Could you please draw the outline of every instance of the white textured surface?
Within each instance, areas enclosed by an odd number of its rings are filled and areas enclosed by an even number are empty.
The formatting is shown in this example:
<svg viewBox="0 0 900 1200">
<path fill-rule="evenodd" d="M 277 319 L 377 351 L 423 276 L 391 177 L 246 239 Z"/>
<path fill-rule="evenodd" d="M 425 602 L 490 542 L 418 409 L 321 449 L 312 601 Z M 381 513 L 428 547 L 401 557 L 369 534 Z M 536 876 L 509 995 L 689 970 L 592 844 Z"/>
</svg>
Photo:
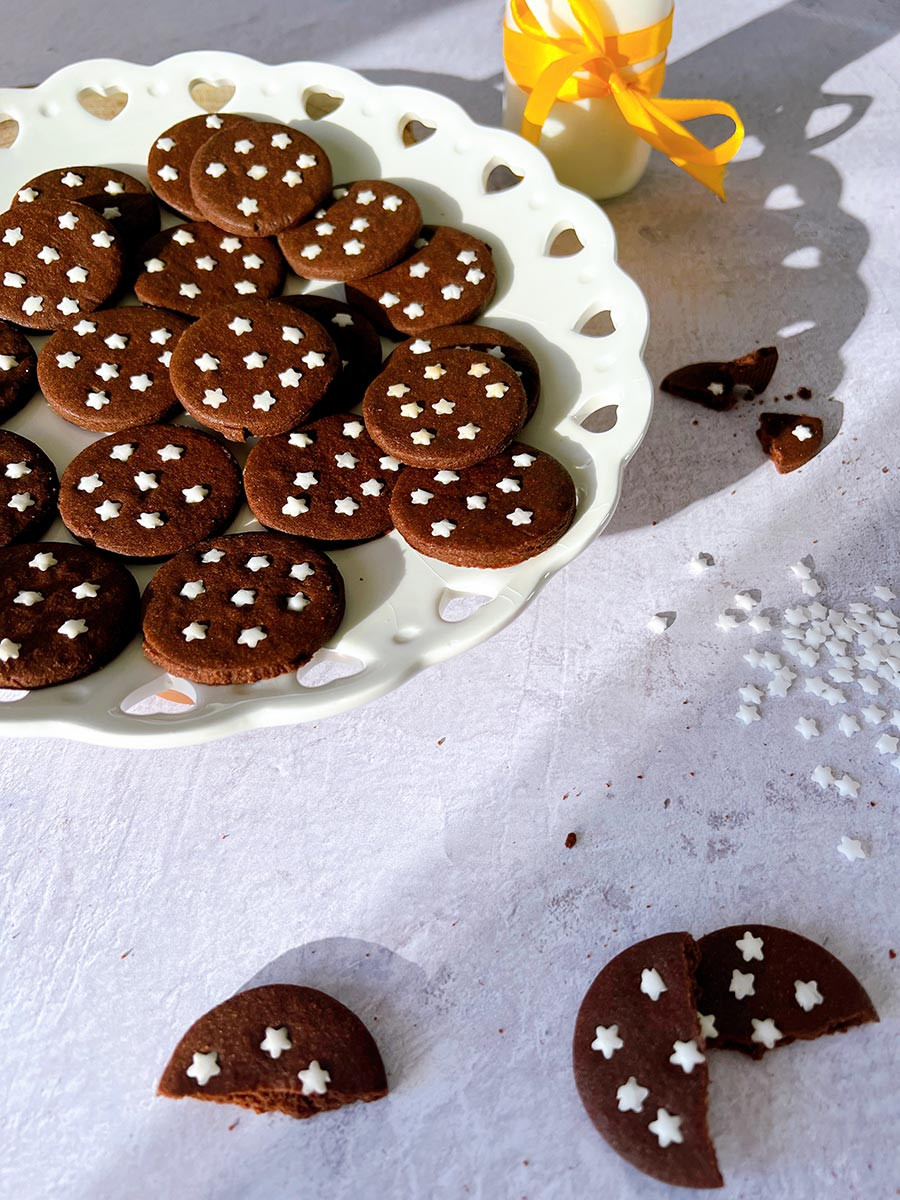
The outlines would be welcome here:
<svg viewBox="0 0 900 1200">
<path fill-rule="evenodd" d="M 732 170 L 726 208 L 658 160 L 639 191 L 609 207 L 624 264 L 649 295 L 653 321 L 648 359 L 654 378 L 697 355 L 740 353 L 793 323 L 815 321 L 817 328 L 784 341 L 774 395 L 808 383 L 835 439 L 810 469 L 779 479 L 754 448 L 752 412 L 715 417 L 663 397 L 610 531 L 548 586 L 536 604 L 498 637 L 363 710 L 313 726 L 256 733 L 196 749 L 139 754 L 54 742 L 4 744 L 0 780 L 3 820 L 2 1077 L 5 1152 L 0 1164 L 0 1192 L 18 1197 L 110 1198 L 445 1197 L 649 1200 L 675 1194 L 635 1174 L 594 1135 L 571 1085 L 568 1044 L 576 1008 L 597 967 L 629 942 L 670 928 L 703 931 L 741 920 L 781 923 L 823 942 L 860 976 L 884 1018 L 881 1025 L 777 1052 L 759 1064 L 713 1055 L 713 1126 L 729 1200 L 881 1200 L 897 1189 L 898 968 L 896 772 L 873 745 L 886 723 L 846 738 L 835 729 L 842 710 L 859 714 L 863 696 L 833 710 L 798 689 L 761 705 L 765 718 L 746 729 L 734 719 L 740 686 L 769 678 L 740 659 L 753 640 L 780 653 L 780 638 L 714 627 L 737 591 L 760 589 L 764 613 L 804 602 L 787 565 L 811 552 L 827 603 L 843 608 L 898 578 L 897 280 L 893 202 L 898 164 L 889 124 L 897 109 L 900 13 L 894 3 L 828 1 L 775 6 L 681 0 L 669 92 L 732 98 L 762 153 Z M 251 19 L 220 5 L 160 5 L 154 22 L 131 0 L 110 17 L 34 6 L 20 16 L 2 77 L 23 84 L 96 49 L 99 23 L 108 52 L 148 59 L 211 40 L 265 58 L 311 55 L 378 68 L 377 76 L 444 87 L 482 119 L 496 118 L 497 3 L 358 5 L 358 23 L 330 0 Z M 152 1097 L 157 1077 L 182 1030 L 209 1006 L 258 977 L 318 983 L 358 1009 L 379 1037 L 394 1089 L 387 1102 L 302 1124 Z M 827 96 L 850 96 L 860 122 L 827 144 L 807 143 L 805 127 Z M 820 762 L 863 782 L 856 802 L 809 780 Z M 778 266 L 791 251 L 819 246 L 823 266 L 802 271 Z M 763 207 L 774 188 L 796 189 L 803 207 L 777 211 Z M 844 834 L 862 841 L 870 858 L 849 863 L 835 850 Z M 804 712 L 820 721 L 822 736 L 806 744 L 791 728 Z M 655 638 L 644 626 L 655 611 L 678 612 L 669 632 Z M 686 565 L 699 550 L 714 554 L 717 566 L 695 576 Z M 486 30 L 462 57 L 459 46 L 469 28 Z"/>
</svg>

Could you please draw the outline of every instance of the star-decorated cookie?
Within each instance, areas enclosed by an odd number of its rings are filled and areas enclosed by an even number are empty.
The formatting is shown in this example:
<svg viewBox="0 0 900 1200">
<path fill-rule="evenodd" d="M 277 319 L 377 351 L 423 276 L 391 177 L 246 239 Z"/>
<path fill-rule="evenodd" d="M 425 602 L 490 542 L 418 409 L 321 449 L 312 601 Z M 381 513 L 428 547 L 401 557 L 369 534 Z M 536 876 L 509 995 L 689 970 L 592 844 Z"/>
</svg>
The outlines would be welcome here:
<svg viewBox="0 0 900 1200">
<path fill-rule="evenodd" d="M 696 1188 L 720 1187 L 723 1183 L 707 1128 L 707 1100 L 708 1080 L 704 1037 L 695 1001 L 694 972 L 698 955 L 695 941 L 686 933 L 667 933 L 632 945 L 605 966 L 586 993 L 577 1017 L 573 1043 L 573 1065 L 577 1088 L 588 1115 L 602 1136 L 620 1155 L 644 1173 L 671 1185 Z"/>
<path fill-rule="evenodd" d="M 135 281 L 134 290 L 142 303 L 171 309 L 194 317 L 241 298 L 265 299 L 278 294 L 284 282 L 285 264 L 277 245 L 268 239 L 239 236 L 226 233 L 207 222 L 199 221 L 169 227 L 145 244 L 140 255 L 142 268 Z"/>
<path fill-rule="evenodd" d="M 327 154 L 315 141 L 288 125 L 246 119 L 219 130 L 199 147 L 193 158 L 190 171 L 191 192 L 197 208 L 218 227 L 234 234 L 249 236 L 268 236 L 282 232 L 298 224 L 319 205 L 332 189 L 332 170 Z"/>
<path fill-rule="evenodd" d="M 382 361 L 381 339 L 375 328 L 368 319 L 346 302 L 322 295 L 305 293 L 282 296 L 280 300 L 309 314 L 323 326 L 336 345 L 341 366 L 339 372 L 328 391 L 316 407 L 315 415 L 325 415 L 329 412 L 346 410 L 361 401 L 368 385 L 381 369 Z"/>
<path fill-rule="evenodd" d="M 804 465 L 817 455 L 822 446 L 824 430 L 821 419 L 803 414 L 791 414 L 780 412 L 762 412 L 759 417 L 758 439 L 764 451 L 771 459 L 779 473 L 788 473 Z"/>
<path fill-rule="evenodd" d="M 38 175 L 18 190 L 12 204 L 13 212 L 20 205 L 47 199 L 66 208 L 76 202 L 91 208 L 113 226 L 127 252 L 133 252 L 160 229 L 159 208 L 145 185 L 124 171 L 103 166 L 77 166 L 51 170 Z"/>
<path fill-rule="evenodd" d="M 44 452 L 31 441 L 10 431 L 0 430 L 0 547 L 24 540 L 34 541 L 45 531 L 56 515 L 59 484 L 54 465 Z"/>
<path fill-rule="evenodd" d="M 542 552 L 560 538 L 573 520 L 576 502 L 575 487 L 566 469 L 549 454 L 516 442 L 499 455 L 467 469 L 405 469 L 396 484 L 391 501 L 391 515 L 398 532 L 420 553 L 460 566 L 486 568 L 508 567 Z"/>
<path fill-rule="evenodd" d="M 72 327 L 84 315 L 104 305 L 117 290 L 123 274 L 123 256 L 118 235 L 112 224 L 86 205 L 49 199 L 19 204 L 0 216 L 0 316 L 28 329 L 49 330 Z"/>
<path fill-rule="evenodd" d="M 192 546 L 161 566 L 144 592 L 144 652 L 150 660 L 176 676 L 204 684 L 247 683 L 288 673 L 303 665 L 336 632 L 344 612 L 344 591 L 341 576 L 333 562 L 309 543 L 282 534 L 250 533 L 215 538 Z"/>
<path fill-rule="evenodd" d="M 278 301 L 251 301 L 226 305 L 202 317 L 185 333 L 174 352 L 171 367 L 172 384 L 183 405 L 197 420 L 225 434 L 230 440 L 243 440 L 250 436 L 273 436 L 297 427 L 327 392 L 340 367 L 336 346 L 321 325 L 308 315 Z"/>
<path fill-rule="evenodd" d="M 765 391 L 774 373 L 778 360 L 778 348 L 771 346 L 760 348 L 729 362 L 702 362 L 687 365 L 668 374 L 660 384 L 661 390 L 673 395 L 696 402 L 716 411 L 725 411 L 734 407 L 738 397 L 734 389 L 739 386 L 750 389 L 757 395 Z"/>
<path fill-rule="evenodd" d="M 302 277 L 326 280 L 356 280 L 383 272 L 411 251 L 422 227 L 420 207 L 410 192 L 388 181 L 366 180 L 335 189 L 332 203 L 316 211 L 312 219 L 279 235 L 279 245 L 290 266 Z"/>
<path fill-rule="evenodd" d="M 475 351 L 452 348 L 392 359 L 366 390 L 364 409 L 366 425 L 376 443 L 408 465 L 427 467 L 468 467 L 497 453 L 510 441 L 525 421 L 527 402 L 523 386 L 512 367 L 493 356 Z"/>
<path fill-rule="evenodd" d="M 443 226 L 426 232 L 412 255 L 381 274 L 346 285 L 347 300 L 362 310 L 378 328 L 389 336 L 417 336 L 422 332 L 439 326 L 462 324 L 473 320 L 491 302 L 496 286 L 496 272 L 489 246 L 475 237 L 454 228 Z"/>
<path fill-rule="evenodd" d="M 36 363 L 37 357 L 28 339 L 12 325 L 0 319 L 0 423 L 12 416 L 34 395 L 37 385 Z"/>
<path fill-rule="evenodd" d="M 233 1104 L 260 1112 L 278 1111 L 298 1119 L 361 1101 L 374 1101 L 388 1094 L 384 1066 L 374 1040 L 357 1015 L 324 992 L 294 985 L 280 984 L 254 988 L 230 998 L 194 1023 L 179 1043 L 159 1083 L 158 1094 L 172 1098 L 188 1098 Z"/>
<path fill-rule="evenodd" d="M 361 417 L 346 413 L 325 417 L 282 437 L 263 439 L 249 452 L 243 482 L 252 512 L 264 526 L 326 543 L 359 542 L 377 537 L 391 530 L 390 498 L 401 465 L 375 445 L 367 433 Z"/>
<path fill-rule="evenodd" d="M 11 546 L 0 551 L 0 688 L 31 690 L 77 679 L 105 665 L 123 649 L 139 626 L 139 592 L 132 575 L 110 556 L 93 549 L 67 543 L 45 542 Z"/>
<path fill-rule="evenodd" d="M 780 928 L 761 925 L 726 927 L 699 939 L 700 960 L 697 970 L 700 1012 L 707 1014 L 709 1046 L 717 1048 L 731 1048 L 759 1059 L 767 1050 L 783 1047 L 796 1040 L 809 1040 L 879 1019 L 870 999 L 851 972 L 824 948 L 798 934 Z"/>
<path fill-rule="evenodd" d="M 38 359 L 38 376 L 43 393 L 51 407 L 66 420 L 85 429 L 106 432 L 164 419 L 179 406 L 169 378 L 169 363 L 175 347 L 189 323 L 183 316 L 147 307 L 129 306 L 99 311 L 81 319 L 71 328 L 57 332 L 44 344 Z"/>
<path fill-rule="evenodd" d="M 244 118 L 234 114 L 212 113 L 197 115 L 178 122 L 155 138 L 148 155 L 148 180 L 151 188 L 159 200 L 175 211 L 195 221 L 203 219 L 203 214 L 194 202 L 190 187 L 190 168 L 194 155 L 207 140 L 220 130 L 241 122 Z"/>
<path fill-rule="evenodd" d="M 229 450 L 211 435 L 182 425 L 144 425 L 124 429 L 93 442 L 71 461 L 63 474 L 60 492 L 60 514 L 68 529 L 80 540 L 131 559 L 155 559 L 167 557 L 222 530 L 230 522 L 241 499 L 240 470 Z"/>
<path fill-rule="evenodd" d="M 446 326 L 428 331 L 419 337 L 409 339 L 397 346 L 390 356 L 390 362 L 398 362 L 406 355 L 420 355 L 444 348 L 459 348 L 475 350 L 506 362 L 516 371 L 525 389 L 527 400 L 527 421 L 533 414 L 540 397 L 540 373 L 537 361 L 529 349 L 513 336 L 497 328 L 475 324 Z"/>
</svg>

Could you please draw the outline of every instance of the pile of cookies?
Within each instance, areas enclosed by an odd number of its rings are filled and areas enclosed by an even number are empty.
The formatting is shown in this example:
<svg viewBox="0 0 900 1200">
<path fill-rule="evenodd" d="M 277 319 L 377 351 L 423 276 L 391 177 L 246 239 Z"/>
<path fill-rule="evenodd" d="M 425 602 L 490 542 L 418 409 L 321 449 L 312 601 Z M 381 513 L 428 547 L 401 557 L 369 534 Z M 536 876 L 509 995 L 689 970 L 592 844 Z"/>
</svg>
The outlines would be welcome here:
<svg viewBox="0 0 900 1200">
<path fill-rule="evenodd" d="M 71 461 L 60 478 L 39 446 L 0 429 L 0 642 L 0 688 L 32 689 L 75 679 L 109 662 L 142 624 L 146 657 L 179 677 L 210 684 L 250 682 L 295 670 L 335 633 L 344 614 L 344 582 L 326 550 L 378 538 L 394 529 L 418 552 L 465 567 L 502 568 L 539 554 L 565 533 L 575 514 L 575 488 L 565 468 L 548 454 L 515 439 L 540 399 L 540 375 L 534 356 L 515 337 L 473 322 L 494 297 L 496 272 L 490 248 L 477 237 L 450 227 L 425 228 L 415 196 L 390 180 L 363 180 L 335 187 L 327 153 L 291 125 L 213 113 L 183 120 L 157 137 L 147 158 L 150 187 L 112 167 L 78 166 L 48 171 L 22 185 L 0 223 L 0 422 L 13 414 L 39 389 L 60 418 L 101 436 Z M 291 270 L 303 281 L 343 282 L 345 299 L 283 290 Z M 224 535 L 244 500 L 266 532 Z M 140 598 L 126 563 L 165 560 Z M 79 544 L 37 542 L 58 514 Z M 188 220 L 161 230 L 158 200 Z M 227 443 L 254 441 L 242 470 Z M 52 334 L 37 355 L 22 330 Z M 384 363 L 381 337 L 400 342 Z"/>
</svg>

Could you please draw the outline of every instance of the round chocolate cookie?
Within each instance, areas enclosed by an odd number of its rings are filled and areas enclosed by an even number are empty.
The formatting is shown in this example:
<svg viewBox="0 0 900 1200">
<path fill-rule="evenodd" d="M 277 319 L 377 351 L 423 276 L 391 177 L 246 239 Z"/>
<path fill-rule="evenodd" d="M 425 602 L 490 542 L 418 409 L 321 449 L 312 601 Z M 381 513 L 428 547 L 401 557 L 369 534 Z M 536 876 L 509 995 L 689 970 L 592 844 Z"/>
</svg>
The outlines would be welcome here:
<svg viewBox="0 0 900 1200">
<path fill-rule="evenodd" d="M 218 131 L 245 119 L 235 114 L 213 113 L 199 114 L 176 123 L 155 139 L 148 156 L 148 178 L 151 189 L 165 205 L 193 220 L 203 220 L 203 215 L 193 200 L 190 188 L 190 167 L 194 156 L 201 146 Z"/>
<path fill-rule="evenodd" d="M 60 513 L 66 526 L 79 540 L 129 558 L 152 559 L 167 557 L 222 530 L 232 518 L 241 499 L 240 471 L 230 451 L 211 435 L 182 425 L 142 425 L 122 430 L 92 443 L 71 461 L 63 474 L 60 492 Z"/>
<path fill-rule="evenodd" d="M 186 549 L 159 569 L 144 592 L 144 652 L 148 658 L 176 676 L 204 684 L 236 684 L 274 677 L 298 669 L 336 632 L 344 613 L 344 586 L 336 565 L 322 553 L 301 540 L 279 534 L 255 532 L 217 538 Z"/>
<path fill-rule="evenodd" d="M 159 1084 L 158 1094 L 172 1098 L 188 1097 L 220 1103 L 230 1103 L 259 1112 L 277 1111 L 301 1119 L 359 1101 L 370 1102 L 387 1095 L 387 1083 L 381 1057 L 371 1034 L 353 1012 L 323 992 L 295 985 L 276 984 L 249 989 L 222 1003 L 195 1022 L 179 1042 Z"/>
<path fill-rule="evenodd" d="M 328 296 L 304 293 L 281 296 L 280 300 L 310 315 L 324 327 L 335 343 L 342 368 L 328 391 L 316 407 L 316 416 L 350 408 L 361 401 L 368 385 L 381 369 L 382 363 L 381 339 L 376 329 L 366 317 L 345 302 Z"/>
<path fill-rule="evenodd" d="M 696 1008 L 693 972 L 698 958 L 696 943 L 687 933 L 666 933 L 634 944 L 610 961 L 591 983 L 578 1012 L 573 1041 L 573 1063 L 576 1085 L 589 1118 L 610 1146 L 636 1168 L 667 1184 L 693 1188 L 721 1187 L 723 1183 L 707 1127 L 708 1076 L 703 1033 Z"/>
<path fill-rule="evenodd" d="M 331 163 L 322 147 L 304 134 L 287 125 L 257 121 L 246 118 L 217 132 L 198 149 L 191 164 L 190 183 L 194 202 L 206 218 L 221 228 L 237 235 L 266 236 L 279 233 L 296 225 L 312 212 L 332 190 Z"/>
<path fill-rule="evenodd" d="M 171 375 L 173 386 L 184 407 L 200 422 L 224 433 L 230 440 L 242 441 L 249 436 L 271 436 L 296 428 L 323 397 L 340 369 L 336 347 L 318 321 L 279 301 L 251 301 L 224 306 L 202 317 L 184 334 L 172 358 Z"/>
<path fill-rule="evenodd" d="M 361 309 L 380 330 L 390 336 L 408 336 L 443 325 L 454 325 L 472 321 L 492 299 L 496 286 L 496 272 L 489 246 L 475 237 L 454 228 L 443 226 L 427 232 L 416 244 L 418 248 L 411 256 L 384 272 L 345 287 L 349 302 Z"/>
<path fill-rule="evenodd" d="M 239 237 L 225 233 L 211 224 L 202 221 L 186 223 L 167 228 L 146 244 L 140 253 L 143 266 L 134 283 L 135 293 L 144 304 L 160 306 L 195 317 L 243 296 L 264 299 L 279 293 L 284 281 L 286 265 L 275 243 L 266 239 Z"/>
<path fill-rule="evenodd" d="M 67 543 L 43 542 L 0 549 L 0 687 L 11 689 L 36 689 L 80 678 L 106 664 L 123 649 L 139 626 L 139 590 L 131 574 L 108 555 L 93 549 Z"/>
<path fill-rule="evenodd" d="M 13 206 L 47 199 L 67 207 L 74 201 L 91 208 L 113 225 L 127 251 L 132 252 L 160 229 L 160 218 L 158 206 L 146 186 L 137 179 L 123 171 L 103 166 L 77 166 L 43 172 L 17 191 Z"/>
<path fill-rule="evenodd" d="M 178 402 L 169 380 L 169 362 L 176 344 L 189 324 L 185 317 L 151 308 L 129 306 L 100 311 L 82 319 L 71 329 L 56 332 L 45 344 L 38 358 L 38 379 L 48 403 L 66 420 L 85 429 L 106 432 L 160 420 L 172 413 Z"/>
<path fill-rule="evenodd" d="M 326 543 L 357 542 L 377 537 L 391 530 L 390 497 L 400 464 L 377 447 L 366 432 L 361 418 L 345 413 L 324 417 L 286 436 L 262 439 L 249 453 L 244 474 L 244 486 L 251 509 L 261 525 Z"/>
<path fill-rule="evenodd" d="M 59 484 L 54 464 L 36 444 L 10 431 L 0 430 L 0 547 L 24 540 L 36 541 L 56 516 Z"/>
<path fill-rule="evenodd" d="M 524 423 L 527 407 L 524 387 L 512 367 L 489 355 L 473 351 L 451 348 L 417 356 L 407 355 L 391 361 L 367 389 L 364 402 L 365 423 L 376 443 L 408 465 L 426 467 L 468 467 L 501 451 Z"/>
<path fill-rule="evenodd" d="M 40 200 L 18 205 L 0 216 L 0 316 L 30 329 L 47 330 L 70 327 L 84 314 L 102 306 L 115 292 L 122 278 L 123 258 L 118 236 L 111 223 L 87 206 L 73 202 Z"/>
<path fill-rule="evenodd" d="M 398 362 L 406 355 L 423 355 L 435 350 L 453 347 L 476 350 L 506 362 L 516 371 L 525 389 L 527 400 L 527 421 L 532 417 L 539 400 L 541 384 L 538 363 L 526 346 L 511 335 L 495 327 L 463 324 L 446 326 L 431 330 L 419 337 L 410 339 L 398 345 L 391 355 L 389 362 Z"/>
<path fill-rule="evenodd" d="M 417 201 L 407 190 L 390 182 L 370 180 L 335 189 L 333 202 L 326 208 L 319 209 L 312 220 L 279 235 L 278 241 L 285 258 L 298 275 L 312 279 L 331 280 L 352 280 L 365 278 L 387 269 L 410 252 L 421 230 L 421 213 Z"/>
<path fill-rule="evenodd" d="M 566 469 L 548 454 L 516 442 L 501 453 L 468 469 L 439 471 L 405 468 L 393 491 L 390 514 L 398 531 L 418 552 L 462 567 L 499 568 L 514 565 L 544 551 L 564 534 L 574 516 L 576 501 L 575 487 Z"/>
<path fill-rule="evenodd" d="M 0 320 L 0 422 L 15 414 L 35 393 L 37 386 L 36 369 L 37 357 L 31 344 L 21 332 L 6 321 Z"/>
</svg>

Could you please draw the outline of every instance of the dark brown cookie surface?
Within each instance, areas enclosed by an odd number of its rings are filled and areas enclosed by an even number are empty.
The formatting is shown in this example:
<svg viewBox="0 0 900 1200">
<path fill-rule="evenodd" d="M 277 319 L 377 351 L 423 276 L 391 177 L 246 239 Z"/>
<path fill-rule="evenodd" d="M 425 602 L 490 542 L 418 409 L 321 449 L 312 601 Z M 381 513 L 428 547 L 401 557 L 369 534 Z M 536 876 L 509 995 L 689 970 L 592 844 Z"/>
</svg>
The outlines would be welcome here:
<svg viewBox="0 0 900 1200">
<path fill-rule="evenodd" d="M 331 543 L 366 541 L 391 530 L 390 498 L 400 465 L 376 446 L 367 433 L 360 417 L 347 413 L 328 416 L 281 437 L 263 439 L 249 452 L 243 480 L 251 510 L 262 525 L 309 539 Z"/>
<path fill-rule="evenodd" d="M 372 323 L 362 314 L 344 301 L 316 294 L 296 294 L 279 298 L 283 301 L 310 315 L 324 327 L 335 343 L 340 361 L 340 371 L 326 394 L 316 407 L 316 415 L 324 415 L 331 411 L 342 411 L 360 402 L 368 385 L 379 372 L 382 364 L 382 351 L 380 337 Z"/>
<path fill-rule="evenodd" d="M 738 398 L 735 387 L 749 388 L 757 395 L 763 393 L 770 382 L 778 363 L 778 352 L 776 346 L 760 347 L 730 362 L 701 362 L 687 365 L 668 374 L 660 384 L 661 390 L 682 398 L 694 401 L 716 411 L 725 411 L 733 408 Z"/>
<path fill-rule="evenodd" d="M 36 540 L 56 516 L 59 484 L 55 467 L 49 458 L 36 444 L 10 431 L 0 430 L 0 546 L 26 540 Z"/>
<path fill-rule="evenodd" d="M 190 188 L 190 167 L 194 156 L 203 143 L 219 131 L 243 120 L 240 116 L 224 113 L 197 114 L 181 121 L 167 129 L 154 140 L 148 155 L 148 179 L 151 188 L 158 198 L 169 207 L 193 220 L 203 220 L 203 215 L 193 199 Z"/>
<path fill-rule="evenodd" d="M 710 1047 L 736 1049 L 755 1058 L 797 1040 L 809 1040 L 879 1019 L 870 999 L 852 973 L 826 949 L 800 935 L 780 928 L 762 925 L 728 927 L 702 937 L 698 944 L 701 955 L 696 975 L 700 991 L 698 1003 Z"/>
<path fill-rule="evenodd" d="M 507 567 L 541 553 L 561 537 L 573 519 L 576 501 L 574 484 L 565 468 L 548 454 L 516 442 L 499 455 L 467 469 L 438 471 L 408 468 L 403 471 L 392 492 L 391 513 L 394 525 L 407 542 L 422 554 L 461 566 L 492 568 Z"/>
<path fill-rule="evenodd" d="M 61 480 L 60 513 L 68 529 L 80 540 L 131 559 L 155 559 L 169 556 L 218 532 L 229 523 L 241 498 L 240 471 L 229 450 L 211 435 L 180 425 L 145 425 L 124 429 L 92 443 L 70 462 Z"/>
<path fill-rule="evenodd" d="M 366 425 L 376 443 L 408 465 L 426 467 L 468 467 L 497 453 L 510 441 L 526 419 L 527 403 L 523 386 L 512 367 L 490 355 L 474 351 L 451 348 L 418 355 L 405 355 L 391 361 L 365 392 L 364 409 Z"/>
<path fill-rule="evenodd" d="M 186 223 L 168 228 L 147 243 L 141 251 L 142 269 L 135 281 L 134 290 L 144 304 L 167 308 L 195 317 L 241 297 L 265 299 L 277 294 L 283 284 L 286 266 L 275 243 L 263 238 L 241 237 L 226 233 L 205 221 Z"/>
<path fill-rule="evenodd" d="M 172 383 L 182 404 L 197 420 L 225 434 L 230 440 L 243 440 L 248 436 L 273 436 L 297 427 L 327 392 L 340 367 L 336 347 L 326 332 L 314 319 L 292 307 L 276 301 L 251 301 L 224 306 L 202 317 L 183 336 L 174 353 L 171 366 Z"/>
<path fill-rule="evenodd" d="M 343 581 L 334 563 L 310 544 L 281 534 L 247 533 L 205 541 L 182 552 L 159 569 L 144 592 L 144 652 L 148 658 L 176 676 L 207 684 L 247 683 L 284 674 L 304 664 L 336 632 L 344 612 Z"/>
<path fill-rule="evenodd" d="M 190 323 L 180 315 L 147 307 L 129 306 L 99 311 L 81 319 L 70 329 L 58 331 L 45 344 L 38 358 L 38 378 L 47 401 L 62 418 L 86 429 L 105 432 L 157 421 L 169 415 L 179 405 L 169 378 L 169 363 L 175 346 Z"/>
<path fill-rule="evenodd" d="M 527 400 L 527 421 L 533 414 L 540 397 L 540 371 L 536 358 L 523 343 L 508 333 L 490 326 L 464 324 L 446 326 L 431 330 L 418 337 L 409 339 L 397 346 L 390 356 L 391 361 L 398 361 L 405 355 L 420 355 L 444 348 L 474 349 L 506 362 L 517 372 L 525 389 Z"/>
<path fill-rule="evenodd" d="M 425 233 L 411 256 L 383 273 L 347 286 L 345 290 L 349 301 L 363 311 L 381 331 L 391 336 L 411 336 L 438 326 L 460 324 L 472 321 L 490 302 L 496 287 L 496 273 L 489 247 L 477 238 L 454 228 L 442 226 Z"/>
<path fill-rule="evenodd" d="M 267 236 L 279 233 L 296 225 L 315 209 L 330 192 L 332 185 L 331 165 L 323 148 L 304 134 L 286 125 L 244 119 L 217 132 L 197 150 L 191 165 L 190 182 L 193 199 L 199 210 L 218 227 L 238 235 Z"/>
<path fill-rule="evenodd" d="M 370 1033 L 353 1012 L 326 994 L 313 989 L 285 984 L 264 986 L 240 993 L 211 1010 L 190 1028 L 179 1043 L 159 1083 L 158 1094 L 173 1098 L 185 1097 L 235 1104 L 261 1112 L 278 1111 L 300 1119 L 359 1101 L 376 1101 L 388 1092 L 382 1059 Z"/>
<path fill-rule="evenodd" d="M 385 270 L 409 253 L 421 230 L 421 213 L 417 202 L 410 192 L 398 185 L 379 180 L 367 180 L 334 190 L 334 201 L 318 211 L 312 219 L 278 236 L 279 244 L 287 261 L 298 275 L 312 279 L 333 280 L 362 279 Z"/>
<path fill-rule="evenodd" d="M 21 332 L 5 321 L 0 320 L 0 421 L 4 421 L 22 407 L 31 397 L 37 388 L 36 355 L 29 341 Z"/>
<path fill-rule="evenodd" d="M 118 234 L 112 224 L 86 205 L 49 199 L 19 204 L 0 216 L 0 316 L 30 329 L 51 330 L 70 327 L 84 315 L 105 304 L 119 286 L 123 271 L 123 257 Z"/>
<path fill-rule="evenodd" d="M 771 459 L 779 473 L 788 473 L 804 465 L 817 455 L 822 445 L 824 433 L 823 423 L 820 419 L 803 414 L 789 414 L 781 412 L 764 412 L 760 414 L 757 436 L 764 451 Z"/>
<path fill-rule="evenodd" d="M 686 933 L 667 933 L 630 946 L 605 966 L 586 993 L 577 1017 L 573 1043 L 573 1068 L 580 1097 L 594 1125 L 614 1150 L 640 1170 L 662 1182 L 697 1189 L 723 1186 L 706 1123 L 708 1078 L 704 1042 L 696 1007 L 693 974 L 697 959 L 696 942 Z"/>
<path fill-rule="evenodd" d="M 43 542 L 0 549 L 0 687 L 14 689 L 36 689 L 82 677 L 104 665 L 123 649 L 139 625 L 139 592 L 131 574 L 109 556 L 91 548 L 65 543 Z"/>
<path fill-rule="evenodd" d="M 160 229 L 159 208 L 144 183 L 123 171 L 103 166 L 75 166 L 43 172 L 19 189 L 12 206 L 48 199 L 67 207 L 74 201 L 91 208 L 112 224 L 126 249 L 132 253 Z"/>
</svg>

